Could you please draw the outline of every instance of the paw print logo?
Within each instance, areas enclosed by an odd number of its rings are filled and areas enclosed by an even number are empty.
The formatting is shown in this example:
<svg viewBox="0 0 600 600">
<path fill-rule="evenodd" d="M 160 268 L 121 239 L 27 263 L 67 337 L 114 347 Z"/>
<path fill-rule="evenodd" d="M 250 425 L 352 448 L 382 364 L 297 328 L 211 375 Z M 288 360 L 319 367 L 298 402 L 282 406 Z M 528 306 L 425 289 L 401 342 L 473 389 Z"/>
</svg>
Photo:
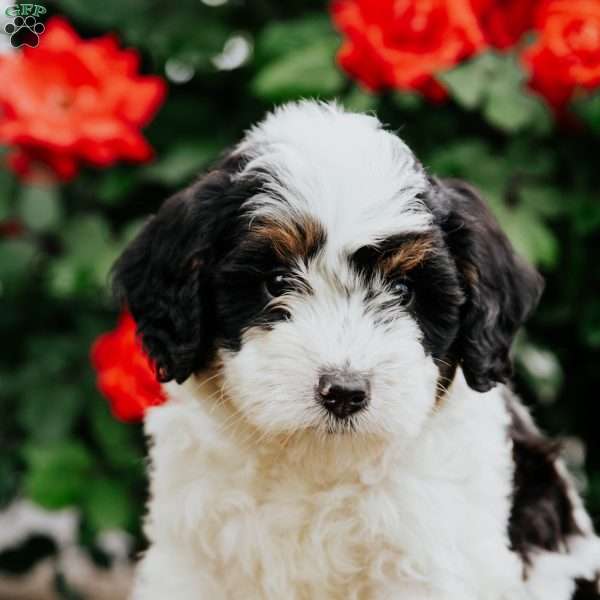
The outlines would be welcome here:
<svg viewBox="0 0 600 600">
<path fill-rule="evenodd" d="M 36 19 L 32 14 L 26 17 L 19 16 L 15 17 L 13 23 L 9 23 L 5 25 L 5 32 L 10 36 L 10 42 L 13 47 L 18 48 L 26 45 L 34 48 L 38 46 L 39 42 L 39 36 L 44 32 L 45 28 L 43 24 Z"/>
</svg>

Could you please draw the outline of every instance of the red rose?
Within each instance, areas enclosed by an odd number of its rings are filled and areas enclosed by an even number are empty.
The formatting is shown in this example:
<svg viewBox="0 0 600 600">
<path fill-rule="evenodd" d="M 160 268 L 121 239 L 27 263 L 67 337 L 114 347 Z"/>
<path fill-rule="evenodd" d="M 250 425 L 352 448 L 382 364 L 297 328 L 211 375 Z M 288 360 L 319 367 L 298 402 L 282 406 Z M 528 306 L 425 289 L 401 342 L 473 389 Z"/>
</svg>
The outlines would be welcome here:
<svg viewBox="0 0 600 600">
<path fill-rule="evenodd" d="M 536 10 L 540 4 L 540 0 L 473 0 L 476 11 L 487 42 L 496 48 L 505 49 L 515 45 L 525 33 L 533 29 Z"/>
<path fill-rule="evenodd" d="M 539 31 L 539 40 L 525 52 L 523 59 L 525 64 L 531 72 L 531 87 L 545 96 L 550 104 L 559 110 L 564 108 L 577 88 L 590 90 L 600 85 L 600 0 L 551 0 L 543 4 L 536 19 L 536 24 Z"/>
<path fill-rule="evenodd" d="M 92 364 L 97 372 L 97 384 L 100 390 L 109 400 L 113 414 L 118 418 L 125 421 L 134 421 L 142 419 L 147 408 L 165 403 L 166 398 L 156 378 L 154 368 L 149 358 L 145 353 L 137 336 L 135 322 L 129 313 L 122 313 L 116 329 L 99 337 L 95 342 L 91 351 Z"/>
<path fill-rule="evenodd" d="M 120 159 L 143 162 L 151 157 L 153 151 L 138 129 L 151 119 L 164 98 L 165 84 L 159 77 L 138 75 L 139 62 L 137 53 L 131 50 L 120 50 L 114 37 L 108 36 L 83 41 L 64 19 L 54 18 L 49 21 L 37 48 L 24 47 L 22 51 L 0 56 L 0 142 L 11 146 L 15 149 L 9 160 L 11 167 L 24 176 L 30 174 L 34 165 L 44 164 L 65 180 L 75 175 L 80 161 L 107 167 Z"/>
<path fill-rule="evenodd" d="M 484 47 L 485 42 L 470 0 L 335 0 L 332 5 L 332 16 L 336 25 L 346 37 L 338 55 L 339 64 L 353 77 L 370 89 L 393 88 L 417 90 L 432 99 L 443 99 L 447 93 L 434 78 L 435 74 L 451 67 L 463 59 L 472 55 Z"/>
</svg>

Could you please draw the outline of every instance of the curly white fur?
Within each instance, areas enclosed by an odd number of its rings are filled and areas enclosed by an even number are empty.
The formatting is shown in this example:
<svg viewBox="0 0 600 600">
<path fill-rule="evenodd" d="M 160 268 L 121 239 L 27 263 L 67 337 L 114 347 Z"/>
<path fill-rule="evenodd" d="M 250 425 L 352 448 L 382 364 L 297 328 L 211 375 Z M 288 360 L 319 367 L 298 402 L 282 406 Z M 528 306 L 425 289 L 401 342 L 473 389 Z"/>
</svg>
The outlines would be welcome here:
<svg viewBox="0 0 600 600">
<path fill-rule="evenodd" d="M 319 438 L 310 433 L 265 437 L 246 423 L 222 392 L 218 377 L 204 384 L 199 377 L 180 386 L 169 384 L 170 403 L 151 410 L 145 425 L 152 440 L 152 498 L 146 531 L 153 544 L 141 563 L 134 599 L 147 600 L 172 598 L 251 599 L 383 599 L 387 598 L 489 600 L 525 598 L 519 559 L 508 550 L 507 527 L 512 472 L 511 448 L 506 433 L 508 417 L 499 389 L 483 395 L 473 392 L 459 376 L 445 402 L 436 410 L 416 442 L 407 448 L 401 444 L 349 437 Z"/>
</svg>

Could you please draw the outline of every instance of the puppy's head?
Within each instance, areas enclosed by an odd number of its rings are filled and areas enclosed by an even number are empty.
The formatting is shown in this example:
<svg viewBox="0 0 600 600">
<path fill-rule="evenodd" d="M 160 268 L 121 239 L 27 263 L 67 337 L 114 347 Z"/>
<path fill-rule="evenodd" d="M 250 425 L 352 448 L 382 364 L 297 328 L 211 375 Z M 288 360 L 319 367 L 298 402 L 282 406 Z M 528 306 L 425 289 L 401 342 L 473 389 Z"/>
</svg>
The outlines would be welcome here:
<svg viewBox="0 0 600 600">
<path fill-rule="evenodd" d="M 167 201 L 128 248 L 115 267 L 116 284 L 138 324 L 139 334 L 156 367 L 159 380 L 180 382 L 210 366 L 220 369 L 230 401 L 254 425 L 272 434 L 304 430 L 416 436 L 457 365 L 472 388 L 483 393 L 510 375 L 509 349 L 516 331 L 539 299 L 541 278 L 517 257 L 477 192 L 461 182 L 431 180 L 405 144 L 372 117 L 346 113 L 334 106 L 306 103 L 287 105 L 267 117 L 211 172 Z"/>
</svg>

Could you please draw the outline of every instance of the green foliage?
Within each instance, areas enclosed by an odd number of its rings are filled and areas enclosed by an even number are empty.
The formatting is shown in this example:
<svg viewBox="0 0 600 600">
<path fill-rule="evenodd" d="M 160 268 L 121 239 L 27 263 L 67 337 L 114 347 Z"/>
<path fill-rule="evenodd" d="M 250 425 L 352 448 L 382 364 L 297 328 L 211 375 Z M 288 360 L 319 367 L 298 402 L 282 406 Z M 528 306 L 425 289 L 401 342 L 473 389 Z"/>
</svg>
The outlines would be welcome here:
<svg viewBox="0 0 600 600">
<path fill-rule="evenodd" d="M 28 470 L 24 482 L 24 491 L 29 497 L 43 506 L 54 509 L 62 508 L 82 501 L 89 484 L 92 466 L 92 458 L 84 445 L 76 442 L 68 441 L 49 444 L 33 445 L 26 447 L 24 451 L 25 459 Z"/>
<path fill-rule="evenodd" d="M 3 295 L 9 295 L 17 289 L 21 287 L 23 281 L 35 264 L 36 252 L 36 247 L 30 240 L 24 239 L 10 239 L 8 240 L 0 240 L 0 280 L 2 283 L 2 289 Z"/>
<path fill-rule="evenodd" d="M 557 126 L 541 99 L 526 90 L 525 74 L 510 54 L 485 53 L 439 76 L 451 94 L 448 103 L 433 106 L 414 93 L 395 91 L 373 96 L 348 80 L 334 62 L 339 40 L 329 22 L 324 1 L 298 0 L 233 3 L 210 7 L 199 0 L 177 2 L 132 0 L 59 0 L 55 3 L 84 34 L 98 35 L 110 30 L 143 53 L 145 71 L 164 74 L 175 64 L 188 70 L 185 82 L 171 81 L 167 102 L 146 131 L 157 157 L 149 165 L 120 165 L 109 170 L 87 169 L 66 185 L 23 184 L 6 172 L 0 173 L 0 224 L 20 222 L 23 230 L 0 236 L 0 357 L 0 507 L 22 494 L 51 509 L 75 505 L 82 516 L 82 544 L 90 544 L 104 529 L 121 528 L 140 538 L 139 524 L 145 495 L 143 438 L 139 426 L 117 423 L 96 388 L 88 356 L 94 337 L 114 326 L 116 312 L 110 301 L 107 285 L 111 263 L 148 214 L 193 178 L 277 102 L 309 96 L 335 98 L 352 110 L 374 111 L 413 147 L 429 171 L 444 176 L 463 177 L 480 188 L 519 251 L 542 270 L 548 286 L 540 309 L 517 347 L 518 386 L 550 432 L 581 436 L 588 444 L 589 501 L 595 514 L 600 514 L 600 448 L 596 440 L 594 412 L 600 373 L 597 367 L 600 349 L 600 262 L 597 257 L 600 228 L 599 172 L 597 166 L 597 137 L 600 130 L 600 95 L 576 102 L 580 126 Z M 213 59 L 224 51 L 234 35 L 247 40 L 248 55 L 234 69 L 220 70 Z"/>
<path fill-rule="evenodd" d="M 457 103 L 469 110 L 477 109 L 481 110 L 485 119 L 493 126 L 507 133 L 514 133 L 524 130 L 540 133 L 547 133 L 551 127 L 551 115 L 541 99 L 525 89 L 525 74 L 512 55 L 488 52 L 441 75 L 441 79 L 447 86 Z"/>
<path fill-rule="evenodd" d="M 107 529 L 125 529 L 130 526 L 136 516 L 136 509 L 129 496 L 122 493 L 122 485 L 119 481 L 103 478 L 90 481 L 87 492 L 83 497 L 82 509 L 88 518 L 91 527 L 100 531 Z"/>
<path fill-rule="evenodd" d="M 344 82 L 343 75 L 335 68 L 334 57 L 337 41 L 331 30 L 331 25 L 325 15 L 318 15 L 287 23 L 276 23 L 265 28 L 258 37 L 256 48 L 257 60 L 262 66 L 252 83 L 252 88 L 256 95 L 263 99 L 275 102 L 304 97 L 314 97 L 329 98 L 339 92 Z"/>
<path fill-rule="evenodd" d="M 209 163 L 219 151 L 219 146 L 210 140 L 202 140 L 198 142 L 185 142 L 176 144 L 162 157 L 144 169 L 140 175 L 142 180 L 159 183 L 168 186 L 175 186 L 191 179 L 198 171 Z"/>
<path fill-rule="evenodd" d="M 23 223 L 31 230 L 35 232 L 50 230 L 57 226 L 61 219 L 61 208 L 59 193 L 55 187 L 30 185 L 22 188 L 19 199 L 17 215 Z"/>
<path fill-rule="evenodd" d="M 600 94 L 596 94 L 592 96 L 584 95 L 577 101 L 575 103 L 574 107 L 576 112 L 581 118 L 590 131 L 597 135 L 600 134 Z"/>
</svg>

